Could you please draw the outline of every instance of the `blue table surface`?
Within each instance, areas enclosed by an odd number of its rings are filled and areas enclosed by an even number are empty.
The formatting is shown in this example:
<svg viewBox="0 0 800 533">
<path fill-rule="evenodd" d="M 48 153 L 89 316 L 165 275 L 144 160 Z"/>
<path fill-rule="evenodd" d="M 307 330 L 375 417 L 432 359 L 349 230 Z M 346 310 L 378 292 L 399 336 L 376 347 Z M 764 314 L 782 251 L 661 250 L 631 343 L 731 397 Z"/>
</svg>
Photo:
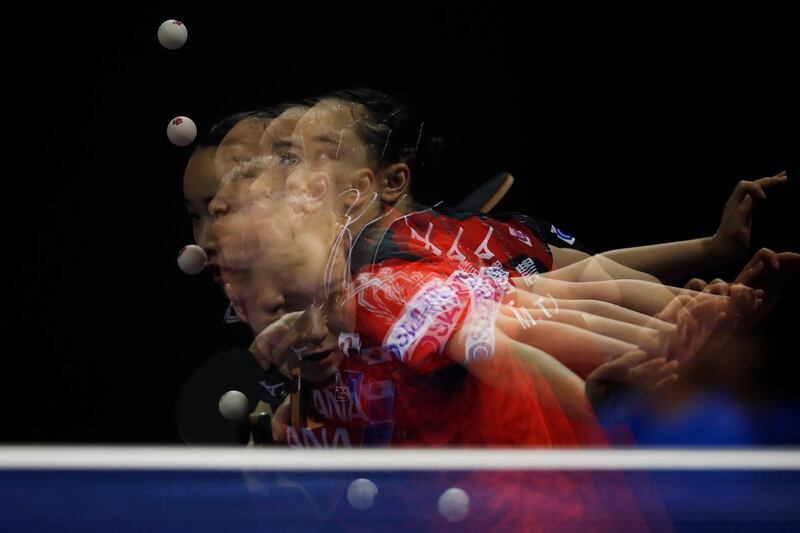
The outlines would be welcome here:
<svg viewBox="0 0 800 533">
<path fill-rule="evenodd" d="M 311 472 L 110 470 L 8 470 L 0 472 L 0 531 L 383 531 L 474 531 L 495 524 L 505 530 L 508 512 L 497 507 L 497 496 L 510 489 L 515 495 L 523 484 L 529 491 L 513 504 L 525 507 L 527 515 L 540 516 L 543 530 L 558 524 L 558 500 L 546 500 L 554 479 L 567 480 L 576 487 L 589 483 L 611 508 L 621 479 L 636 498 L 636 510 L 653 530 L 704 531 L 734 527 L 745 530 L 800 530 L 800 471 L 663 471 L 618 473 L 596 472 L 491 472 L 483 473 L 435 472 Z M 451 486 L 463 488 L 470 496 L 470 514 L 460 523 L 448 523 L 437 512 L 438 495 Z M 358 510 L 348 504 L 345 491 L 352 480 L 362 477 L 371 479 L 380 491 L 372 509 Z M 589 517 L 577 522 L 588 530 L 625 527 L 628 519 L 623 505 L 611 519 L 595 523 Z M 497 480 L 509 480 L 498 492 Z"/>
</svg>

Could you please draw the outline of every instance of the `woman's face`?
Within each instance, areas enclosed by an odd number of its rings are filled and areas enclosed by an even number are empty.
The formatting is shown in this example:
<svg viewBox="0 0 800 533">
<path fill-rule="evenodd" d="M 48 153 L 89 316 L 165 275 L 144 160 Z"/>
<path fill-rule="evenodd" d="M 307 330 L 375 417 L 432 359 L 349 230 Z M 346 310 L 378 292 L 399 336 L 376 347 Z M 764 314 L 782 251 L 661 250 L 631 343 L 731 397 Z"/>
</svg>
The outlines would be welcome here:
<svg viewBox="0 0 800 533">
<path fill-rule="evenodd" d="M 287 186 L 287 176 L 300 160 L 289 153 L 288 144 L 297 123 L 305 112 L 306 108 L 292 108 L 271 122 L 260 137 L 257 151 L 251 150 L 247 159 L 241 157 L 225 176 L 211 209 L 215 216 L 214 230 L 221 250 L 220 257 L 228 295 L 240 317 L 257 333 L 288 312 L 302 310 L 312 302 L 325 300 L 325 295 L 318 281 L 322 279 L 321 265 L 326 263 L 330 249 L 330 227 L 313 223 L 308 213 L 299 213 L 292 208 L 299 203 L 305 205 L 307 190 Z"/>
<path fill-rule="evenodd" d="M 249 193 L 250 201 L 257 206 L 261 206 L 265 210 L 269 210 L 272 202 L 280 202 L 284 197 L 286 182 L 288 175 L 300 162 L 299 156 L 294 153 L 291 148 L 291 137 L 298 120 L 307 112 L 309 108 L 298 106 L 289 109 L 273 120 L 265 130 L 259 141 L 259 156 L 262 166 L 261 171 L 249 187 Z"/>
<path fill-rule="evenodd" d="M 232 233 L 221 238 L 221 262 L 226 291 L 238 315 L 258 334 L 288 313 L 318 309 L 330 298 L 329 291 L 337 291 L 342 282 L 344 255 L 334 246 L 336 226 L 325 222 L 324 208 L 311 212 L 295 209 L 295 205 L 307 205 L 307 189 L 297 186 L 288 191 L 267 210 L 264 202 L 236 215 L 228 215 L 229 222 L 225 228 Z M 298 351 L 291 350 L 274 362 L 287 374 L 294 367 L 300 368 L 304 379 L 322 380 L 334 375 L 343 355 L 337 350 L 336 334 L 324 319 L 314 329 L 324 332 L 316 336 L 317 340 L 297 346 Z"/>
<path fill-rule="evenodd" d="M 347 190 L 353 175 L 368 169 L 368 151 L 354 131 L 352 106 L 327 102 L 310 109 L 284 114 L 270 124 L 260 142 L 259 162 L 261 170 L 247 174 L 256 178 L 248 181 L 240 179 L 236 190 L 248 200 L 237 209 L 220 216 L 216 227 L 221 245 L 227 290 L 237 312 L 257 333 L 288 312 L 306 310 L 329 302 L 343 290 L 347 270 L 345 264 L 346 250 L 336 242 L 342 231 L 342 190 Z M 321 376 L 333 373 L 340 359 L 333 357 L 316 370 Z M 346 321 L 336 316 L 334 322 L 341 324 Z M 337 312 L 337 306 L 329 305 L 330 312 Z"/>
<path fill-rule="evenodd" d="M 214 218 L 211 213 L 212 201 L 219 195 L 223 176 L 233 170 L 241 163 L 249 160 L 258 153 L 258 144 L 267 125 L 266 121 L 255 119 L 248 119 L 238 122 L 225 137 L 220 145 L 200 148 L 193 154 L 186 166 L 183 179 L 183 188 L 186 207 L 192 218 L 194 241 L 205 250 L 208 257 L 208 267 L 216 283 L 221 283 L 218 242 L 214 226 Z"/>
<path fill-rule="evenodd" d="M 215 158 L 215 162 L 217 175 L 223 178 L 236 167 L 260 155 L 260 149 L 259 142 L 265 130 L 269 125 L 271 121 L 267 119 L 254 117 L 256 118 L 246 118 L 237 123 L 225 136 L 218 147 Z"/>
<path fill-rule="evenodd" d="M 333 181 L 340 192 L 349 188 L 357 171 L 369 171 L 369 153 L 367 147 L 357 135 L 355 122 L 362 114 L 359 107 L 353 104 L 328 100 L 324 100 L 313 107 L 298 120 L 290 139 L 291 143 L 292 153 L 300 162 L 292 173 L 305 173 L 317 171 L 324 171 L 330 174 Z"/>
<path fill-rule="evenodd" d="M 269 140 L 278 164 L 273 166 L 281 179 L 271 178 L 273 189 L 282 188 L 281 194 L 273 194 L 274 202 L 255 200 L 252 216 L 256 222 L 251 225 L 259 235 L 263 267 L 281 273 L 282 284 L 295 292 L 306 293 L 320 305 L 331 294 L 341 290 L 346 269 L 343 264 L 349 242 L 336 242 L 342 233 L 342 222 L 345 209 L 340 191 L 347 189 L 352 175 L 368 168 L 366 147 L 359 140 L 353 129 L 353 115 L 350 105 L 322 102 L 301 115 L 291 116 L 295 126 L 287 137 L 289 120 L 275 127 Z M 267 181 L 264 174 L 255 181 Z"/>
<path fill-rule="evenodd" d="M 322 189 L 323 198 L 314 195 L 313 188 L 296 183 L 276 196 L 262 198 L 243 209 L 225 215 L 215 225 L 220 245 L 220 262 L 229 296 L 241 318 L 257 333 L 287 312 L 302 310 L 313 302 L 325 302 L 328 292 L 339 286 L 343 275 L 341 254 L 333 252 L 338 229 L 337 221 L 325 196 L 326 184 Z M 318 174 L 312 174 L 311 179 L 326 179 Z"/>
<path fill-rule="evenodd" d="M 215 161 L 216 146 L 199 148 L 192 156 L 185 169 L 183 180 L 183 190 L 186 207 L 192 218 L 194 241 L 206 251 L 208 258 L 208 267 L 216 282 L 220 283 L 217 241 L 213 229 L 213 221 L 209 211 L 209 204 L 216 194 L 219 187 L 219 180 L 215 171 Z"/>
</svg>

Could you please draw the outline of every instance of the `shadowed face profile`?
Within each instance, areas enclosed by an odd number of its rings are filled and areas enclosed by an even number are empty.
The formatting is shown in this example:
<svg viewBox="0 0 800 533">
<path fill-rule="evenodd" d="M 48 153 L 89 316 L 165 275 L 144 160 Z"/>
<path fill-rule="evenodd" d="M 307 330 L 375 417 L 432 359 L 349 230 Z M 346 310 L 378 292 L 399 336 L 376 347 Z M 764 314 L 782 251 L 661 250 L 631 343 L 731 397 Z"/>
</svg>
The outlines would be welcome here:
<svg viewBox="0 0 800 533">
<path fill-rule="evenodd" d="M 213 227 L 213 220 L 209 211 L 209 204 L 218 191 L 220 181 L 215 170 L 214 160 L 217 146 L 207 146 L 199 149 L 194 153 L 187 164 L 183 178 L 183 192 L 187 210 L 191 216 L 194 241 L 205 250 L 208 258 L 207 268 L 212 272 L 215 282 L 220 283 L 217 239 Z"/>
</svg>

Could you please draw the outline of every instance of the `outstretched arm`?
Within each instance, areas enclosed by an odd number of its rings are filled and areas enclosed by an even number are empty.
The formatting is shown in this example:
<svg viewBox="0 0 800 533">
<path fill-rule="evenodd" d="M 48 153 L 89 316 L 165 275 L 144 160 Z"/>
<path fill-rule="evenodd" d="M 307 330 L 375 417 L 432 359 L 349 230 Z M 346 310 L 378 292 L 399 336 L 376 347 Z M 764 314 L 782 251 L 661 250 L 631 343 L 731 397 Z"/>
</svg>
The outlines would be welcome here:
<svg viewBox="0 0 800 533">
<path fill-rule="evenodd" d="M 713 236 L 696 239 L 613 250 L 599 254 L 631 269 L 649 274 L 665 282 L 694 275 L 723 265 L 741 256 L 749 247 L 754 203 L 767 200 L 767 192 L 787 182 L 787 177 L 785 171 L 773 176 L 751 181 L 740 181 L 725 205 L 719 227 Z M 576 251 L 551 247 L 554 259 L 554 268 L 564 268 L 584 259 L 587 255 Z"/>
</svg>

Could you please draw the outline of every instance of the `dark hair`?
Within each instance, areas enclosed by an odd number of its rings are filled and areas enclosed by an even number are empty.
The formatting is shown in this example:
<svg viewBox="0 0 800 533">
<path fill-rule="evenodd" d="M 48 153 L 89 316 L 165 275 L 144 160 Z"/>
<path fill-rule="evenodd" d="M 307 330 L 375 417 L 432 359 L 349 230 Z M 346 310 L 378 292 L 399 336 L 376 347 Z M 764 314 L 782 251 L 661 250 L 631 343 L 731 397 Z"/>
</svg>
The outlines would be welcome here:
<svg viewBox="0 0 800 533">
<path fill-rule="evenodd" d="M 195 146 L 195 151 L 204 148 L 218 146 L 229 132 L 239 123 L 248 119 L 259 121 L 264 121 L 276 118 L 288 105 L 283 105 L 247 111 L 234 114 L 226 117 L 214 124 L 206 134 Z"/>
<path fill-rule="evenodd" d="M 414 197 L 427 196 L 419 191 L 420 186 L 424 186 L 426 191 L 435 190 L 435 185 L 439 155 L 443 147 L 442 138 L 427 134 L 425 123 L 415 110 L 401 100 L 384 92 L 367 88 L 356 88 L 337 91 L 319 98 L 318 100 L 333 99 L 358 104 L 363 108 L 366 116 L 355 116 L 355 131 L 368 147 L 373 160 L 379 168 L 401 162 L 407 164 L 412 170 L 411 190 Z"/>
</svg>

